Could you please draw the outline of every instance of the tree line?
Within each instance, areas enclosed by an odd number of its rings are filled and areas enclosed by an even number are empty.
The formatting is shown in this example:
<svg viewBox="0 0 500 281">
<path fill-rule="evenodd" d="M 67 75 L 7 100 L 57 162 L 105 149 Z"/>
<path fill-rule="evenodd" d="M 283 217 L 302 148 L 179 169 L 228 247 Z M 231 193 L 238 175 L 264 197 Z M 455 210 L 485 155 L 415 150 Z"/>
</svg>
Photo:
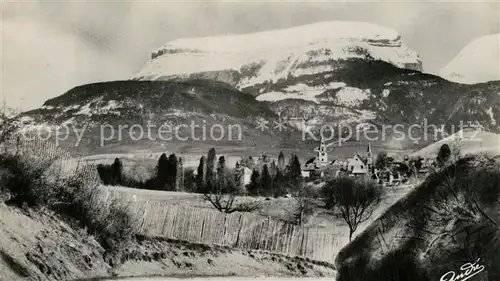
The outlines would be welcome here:
<svg viewBox="0 0 500 281">
<path fill-rule="evenodd" d="M 215 149 L 211 148 L 206 155 L 201 156 L 197 168 L 183 168 L 183 159 L 173 154 L 168 155 L 164 153 L 160 156 L 153 173 L 147 180 L 139 180 L 125 173 L 122 160 L 117 157 L 111 165 L 99 164 L 97 170 L 103 184 L 110 185 L 116 185 L 144 189 L 170 191 L 181 191 L 205 194 L 232 194 L 271 197 L 280 197 L 290 193 L 302 187 L 303 183 L 301 172 L 301 163 L 296 155 L 291 155 L 287 162 L 282 151 L 278 155 L 277 161 L 270 159 L 266 154 L 257 159 L 250 157 L 243 157 L 232 167 L 228 167 L 225 156 L 217 157 Z M 250 181 L 245 183 L 245 176 L 250 175 Z"/>
<path fill-rule="evenodd" d="M 155 168 L 152 176 L 148 179 L 143 181 L 136 179 L 130 175 L 126 175 L 123 168 L 123 163 L 121 159 L 115 158 L 114 162 L 110 165 L 100 164 L 97 167 L 98 174 L 103 184 L 108 185 L 123 186 L 144 189 L 170 191 L 178 190 L 183 184 L 184 178 L 182 158 L 178 158 L 174 153 L 167 156 L 164 152 L 160 157 Z"/>
</svg>

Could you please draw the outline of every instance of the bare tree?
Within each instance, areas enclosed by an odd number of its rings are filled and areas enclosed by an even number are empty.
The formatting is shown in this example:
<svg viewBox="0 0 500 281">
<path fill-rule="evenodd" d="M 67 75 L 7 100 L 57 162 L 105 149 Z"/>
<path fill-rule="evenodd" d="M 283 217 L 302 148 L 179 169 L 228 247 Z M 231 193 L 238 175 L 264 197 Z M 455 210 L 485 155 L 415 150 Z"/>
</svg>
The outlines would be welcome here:
<svg viewBox="0 0 500 281">
<path fill-rule="evenodd" d="M 229 214 L 235 212 L 251 212 L 260 209 L 260 202 L 256 201 L 246 202 L 236 202 L 236 194 L 226 194 L 218 193 L 216 194 L 212 193 L 210 194 L 204 194 L 204 198 L 212 204 L 218 211 Z"/>
<path fill-rule="evenodd" d="M 306 222 L 308 218 L 314 211 L 314 199 L 312 195 L 312 190 L 308 187 L 304 187 L 304 188 L 296 192 L 293 198 L 295 202 L 292 213 L 292 223 L 298 225 L 302 225 Z"/>
<path fill-rule="evenodd" d="M 380 202 L 381 194 L 381 189 L 374 183 L 370 181 L 366 181 L 347 177 L 341 177 L 330 180 L 327 184 L 327 188 L 331 190 L 330 194 L 335 198 L 335 205 L 338 209 L 342 218 L 347 224 L 349 228 L 349 239 L 351 240 L 353 235 L 361 223 L 366 221 L 371 218 L 373 212 Z"/>
<path fill-rule="evenodd" d="M 239 194 L 240 189 L 234 179 L 234 175 L 232 177 L 228 171 L 221 171 L 225 167 L 219 167 L 218 179 L 214 180 L 213 187 L 211 190 L 207 190 L 204 194 L 205 200 L 209 202 L 219 211 L 224 213 L 243 212 L 251 212 L 256 210 L 260 208 L 260 204 L 258 201 L 242 202 L 237 202 L 236 198 Z"/>
</svg>

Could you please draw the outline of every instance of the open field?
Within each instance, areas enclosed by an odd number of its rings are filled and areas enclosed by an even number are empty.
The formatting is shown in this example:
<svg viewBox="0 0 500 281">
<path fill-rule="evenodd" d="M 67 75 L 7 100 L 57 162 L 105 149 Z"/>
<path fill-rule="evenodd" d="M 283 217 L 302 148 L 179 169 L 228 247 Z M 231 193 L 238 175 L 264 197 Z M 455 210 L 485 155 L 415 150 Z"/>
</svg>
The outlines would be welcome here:
<svg viewBox="0 0 500 281">
<path fill-rule="evenodd" d="M 106 191 L 110 191 L 107 196 L 103 197 L 103 203 L 109 203 L 111 199 L 118 199 L 130 206 L 133 216 L 139 224 L 138 233 L 150 237 L 161 237 L 182 240 L 194 243 L 225 246 L 246 249 L 254 249 L 280 253 L 291 256 L 301 256 L 332 263 L 339 250 L 349 242 L 348 235 L 348 227 L 338 215 L 321 207 L 322 203 L 318 201 L 311 214 L 305 218 L 304 224 L 299 226 L 290 224 L 295 210 L 296 198 L 281 198 L 277 199 L 241 197 L 236 200 L 260 200 L 261 208 L 251 213 L 236 213 L 227 215 L 219 212 L 198 194 L 144 190 L 121 187 L 101 186 Z M 359 226 L 354 236 L 362 232 L 367 226 L 390 206 L 410 190 L 412 186 L 400 186 L 385 188 L 385 194 L 379 207 L 375 212 L 371 220 Z M 55 154 L 59 152 L 49 145 L 46 149 L 42 149 L 39 143 L 30 149 L 22 151 L 23 155 L 33 157 L 33 152 Z M 60 164 L 69 175 L 72 169 L 81 164 L 77 159 L 70 157 Z M 93 165 L 100 161 L 99 157 L 94 156 L 89 159 Z M 86 166 L 93 169 L 87 175 L 95 177 L 97 173 L 92 166 Z M 123 159 L 124 164 L 138 159 L 128 156 L 132 161 Z M 126 155 L 111 155 L 110 160 L 117 156 Z"/>
<path fill-rule="evenodd" d="M 204 200 L 203 195 L 191 193 L 159 191 L 136 189 L 123 187 L 105 186 L 104 188 L 116 193 L 125 200 L 132 202 L 160 202 L 167 205 L 179 205 L 200 208 L 206 208 L 215 210 L 211 203 Z M 334 235 L 343 238 L 348 237 L 348 227 L 344 221 L 335 213 L 321 207 L 321 203 L 319 201 L 312 215 L 307 218 L 304 227 L 319 229 L 331 232 Z M 260 197 L 238 197 L 236 202 L 252 201 L 256 200 L 260 202 L 260 209 L 253 212 L 262 216 L 284 221 L 290 220 L 292 211 L 294 210 L 295 199 L 291 198 L 270 198 L 268 199 Z M 375 211 L 373 215 L 372 220 L 376 219 L 379 216 L 390 206 L 396 202 L 411 190 L 413 186 L 409 185 L 402 185 L 394 187 L 386 187 L 385 192 L 379 207 Z M 363 231 L 369 224 L 371 220 L 361 224 L 355 235 Z"/>
</svg>

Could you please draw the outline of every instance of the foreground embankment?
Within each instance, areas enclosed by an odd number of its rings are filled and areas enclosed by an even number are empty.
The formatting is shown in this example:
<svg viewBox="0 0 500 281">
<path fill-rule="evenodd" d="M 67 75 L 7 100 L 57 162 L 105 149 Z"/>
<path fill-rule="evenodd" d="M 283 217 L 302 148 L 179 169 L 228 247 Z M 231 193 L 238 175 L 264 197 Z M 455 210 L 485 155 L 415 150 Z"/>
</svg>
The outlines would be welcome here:
<svg viewBox="0 0 500 281">
<path fill-rule="evenodd" d="M 213 246 L 156 238 L 137 237 L 124 248 L 120 259 L 110 259 L 105 249 L 85 230 L 73 227 L 52 212 L 41 209 L 19 208 L 0 203 L 0 280 L 12 281 L 19 280 L 74 280 L 95 277 L 144 276 L 156 275 L 169 276 L 233 276 L 261 276 L 308 277 L 335 276 L 335 271 L 332 265 L 299 258 L 294 258 L 258 251 L 248 251 L 232 249 L 227 247 Z"/>
</svg>

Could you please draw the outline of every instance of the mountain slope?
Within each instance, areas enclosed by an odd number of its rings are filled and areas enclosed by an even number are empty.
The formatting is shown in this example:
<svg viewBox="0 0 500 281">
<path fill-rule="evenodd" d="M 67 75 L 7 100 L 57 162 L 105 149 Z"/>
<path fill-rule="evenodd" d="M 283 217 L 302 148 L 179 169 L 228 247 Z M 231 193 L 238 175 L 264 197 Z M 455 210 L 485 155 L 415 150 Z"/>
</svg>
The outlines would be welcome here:
<svg viewBox="0 0 500 281">
<path fill-rule="evenodd" d="M 472 41 L 461 50 L 440 72 L 440 76 L 452 81 L 469 84 L 500 80 L 500 34 L 493 34 L 477 38 Z"/>
<path fill-rule="evenodd" d="M 388 142 L 396 137 L 406 146 L 414 144 L 424 144 L 439 140 L 441 137 L 438 131 L 450 133 L 456 132 L 459 125 L 480 124 L 488 131 L 498 131 L 500 123 L 500 82 L 466 85 L 450 82 L 434 75 L 424 74 L 417 71 L 401 69 L 381 61 L 364 61 L 354 59 L 342 62 L 342 66 L 337 70 L 318 75 L 303 76 L 297 79 L 291 78 L 266 87 L 266 94 L 258 95 L 256 99 L 268 102 L 273 110 L 286 118 L 299 118 L 308 120 L 305 124 L 315 130 L 320 130 L 322 126 L 331 126 L 337 131 L 334 140 L 338 139 L 340 130 L 344 130 L 342 134 L 356 134 L 356 128 L 369 124 L 376 127 L 377 132 L 376 141 Z M 404 132 L 404 138 L 398 137 L 398 131 Z M 293 88 L 296 93 L 285 92 Z M 329 87 L 335 84 L 335 88 Z"/>
<path fill-rule="evenodd" d="M 70 137 L 65 139 L 64 135 L 59 138 L 73 144 L 79 132 L 83 137 L 80 149 L 87 147 L 92 150 L 102 147 L 103 140 L 110 138 L 106 142 L 107 149 L 117 146 L 147 147 L 182 143 L 186 144 L 196 142 L 200 145 L 240 145 L 253 146 L 257 143 L 280 143 L 273 132 L 262 132 L 256 128 L 258 118 L 275 119 L 276 115 L 264 103 L 257 101 L 250 95 L 244 94 L 225 84 L 218 82 L 198 80 L 187 82 L 149 81 L 120 81 L 89 84 L 76 87 L 56 98 L 46 101 L 41 108 L 23 113 L 18 118 L 27 132 L 37 128 L 41 132 L 51 130 L 66 134 L 68 129 Z M 68 148 L 76 149 L 71 144 Z"/>
<path fill-rule="evenodd" d="M 317 145 L 322 131 L 325 141 L 356 141 L 365 147 L 368 140 L 375 146 L 402 149 L 412 149 L 440 140 L 421 138 L 426 133 L 434 136 L 438 131 L 450 132 L 461 123 L 481 124 L 486 131 L 500 131 L 500 81 L 468 85 L 451 82 L 440 77 L 420 72 L 421 64 L 416 53 L 408 49 L 395 31 L 366 23 L 346 22 L 324 22 L 294 28 L 241 35 L 183 39 L 173 41 L 153 52 L 152 57 L 136 76 L 136 80 L 91 84 L 77 87 L 60 97 L 47 101 L 42 108 L 23 114 L 23 120 L 32 125 L 90 124 L 95 127 L 101 124 L 140 124 L 168 122 L 179 125 L 206 121 L 209 128 L 219 122 L 223 125 L 240 124 L 245 137 L 243 142 L 223 141 L 219 144 L 274 147 L 310 148 Z M 274 125 L 279 118 L 287 124 L 286 132 L 275 130 Z M 374 125 L 377 131 L 375 139 L 361 133 Z M 258 130 L 259 118 L 267 119 L 267 130 Z M 396 125 L 402 127 L 403 137 L 396 131 Z M 157 143 L 145 142 L 153 147 Z M 88 143 L 97 141 L 95 137 Z"/>
<path fill-rule="evenodd" d="M 450 132 L 461 123 L 481 124 L 486 131 L 497 131 L 500 124 L 500 81 L 473 85 L 459 84 L 447 81 L 439 77 L 410 70 L 401 69 L 381 61 L 370 61 L 351 60 L 345 62 L 343 67 L 335 71 L 293 79 L 283 80 L 269 87 L 270 92 L 279 93 L 281 89 L 295 87 L 296 95 L 290 97 L 288 93 L 282 93 L 283 99 L 263 99 L 264 95 L 259 95 L 255 98 L 220 81 L 194 80 L 181 82 L 167 81 L 123 81 L 92 84 L 76 87 L 60 97 L 49 100 L 39 109 L 20 114 L 20 119 L 30 128 L 73 124 L 77 127 L 87 126 L 86 141 L 90 147 L 99 141 L 99 125 L 110 124 L 114 126 L 140 124 L 145 128 L 150 121 L 158 127 L 165 122 L 173 126 L 190 125 L 192 121 L 197 125 L 206 124 L 207 129 L 220 125 L 227 130 L 228 126 L 239 124 L 243 135 L 242 141 L 231 140 L 196 142 L 200 146 L 213 144 L 276 147 L 312 148 L 319 141 L 321 129 L 327 142 L 335 141 L 341 137 L 346 141 L 356 141 L 365 147 L 367 139 L 375 145 L 387 146 L 390 150 L 397 139 L 397 149 L 409 149 L 436 141 L 442 138 L 438 131 Z M 145 139 L 130 142 L 131 137 L 124 137 L 128 141 L 112 142 L 116 145 L 128 145 L 155 146 L 159 143 Z M 287 122 L 287 129 L 281 133 L 273 127 L 280 117 Z M 377 130 L 377 136 L 357 133 L 366 129 L 368 123 Z M 344 84 L 336 90 L 322 89 L 322 85 L 332 85 L 339 80 Z M 257 128 L 259 118 L 267 119 L 267 131 Z M 304 100 L 303 95 L 308 93 L 309 89 L 315 89 L 317 95 Z M 396 125 L 400 125 L 405 137 L 398 136 Z M 177 140 L 184 143 L 192 142 L 192 138 L 186 141 Z M 170 139 L 169 144 L 174 144 L 175 140 Z M 421 125 L 417 129 L 411 125 Z"/>
<path fill-rule="evenodd" d="M 159 81 L 160 82 L 138 81 L 120 81 L 89 84 L 76 87 L 58 97 L 46 101 L 40 109 L 30 111 L 25 114 L 31 115 L 52 113 L 54 122 L 63 122 L 73 117 L 80 121 L 90 122 L 99 120 L 103 116 L 114 118 L 123 122 L 127 120 L 135 121 L 145 115 L 152 115 L 149 119 L 155 118 L 160 120 L 164 118 L 183 117 L 198 114 L 204 116 L 216 113 L 237 118 L 244 118 L 262 116 L 274 116 L 267 106 L 225 84 L 213 81 L 192 80 L 188 83 Z"/>
</svg>

